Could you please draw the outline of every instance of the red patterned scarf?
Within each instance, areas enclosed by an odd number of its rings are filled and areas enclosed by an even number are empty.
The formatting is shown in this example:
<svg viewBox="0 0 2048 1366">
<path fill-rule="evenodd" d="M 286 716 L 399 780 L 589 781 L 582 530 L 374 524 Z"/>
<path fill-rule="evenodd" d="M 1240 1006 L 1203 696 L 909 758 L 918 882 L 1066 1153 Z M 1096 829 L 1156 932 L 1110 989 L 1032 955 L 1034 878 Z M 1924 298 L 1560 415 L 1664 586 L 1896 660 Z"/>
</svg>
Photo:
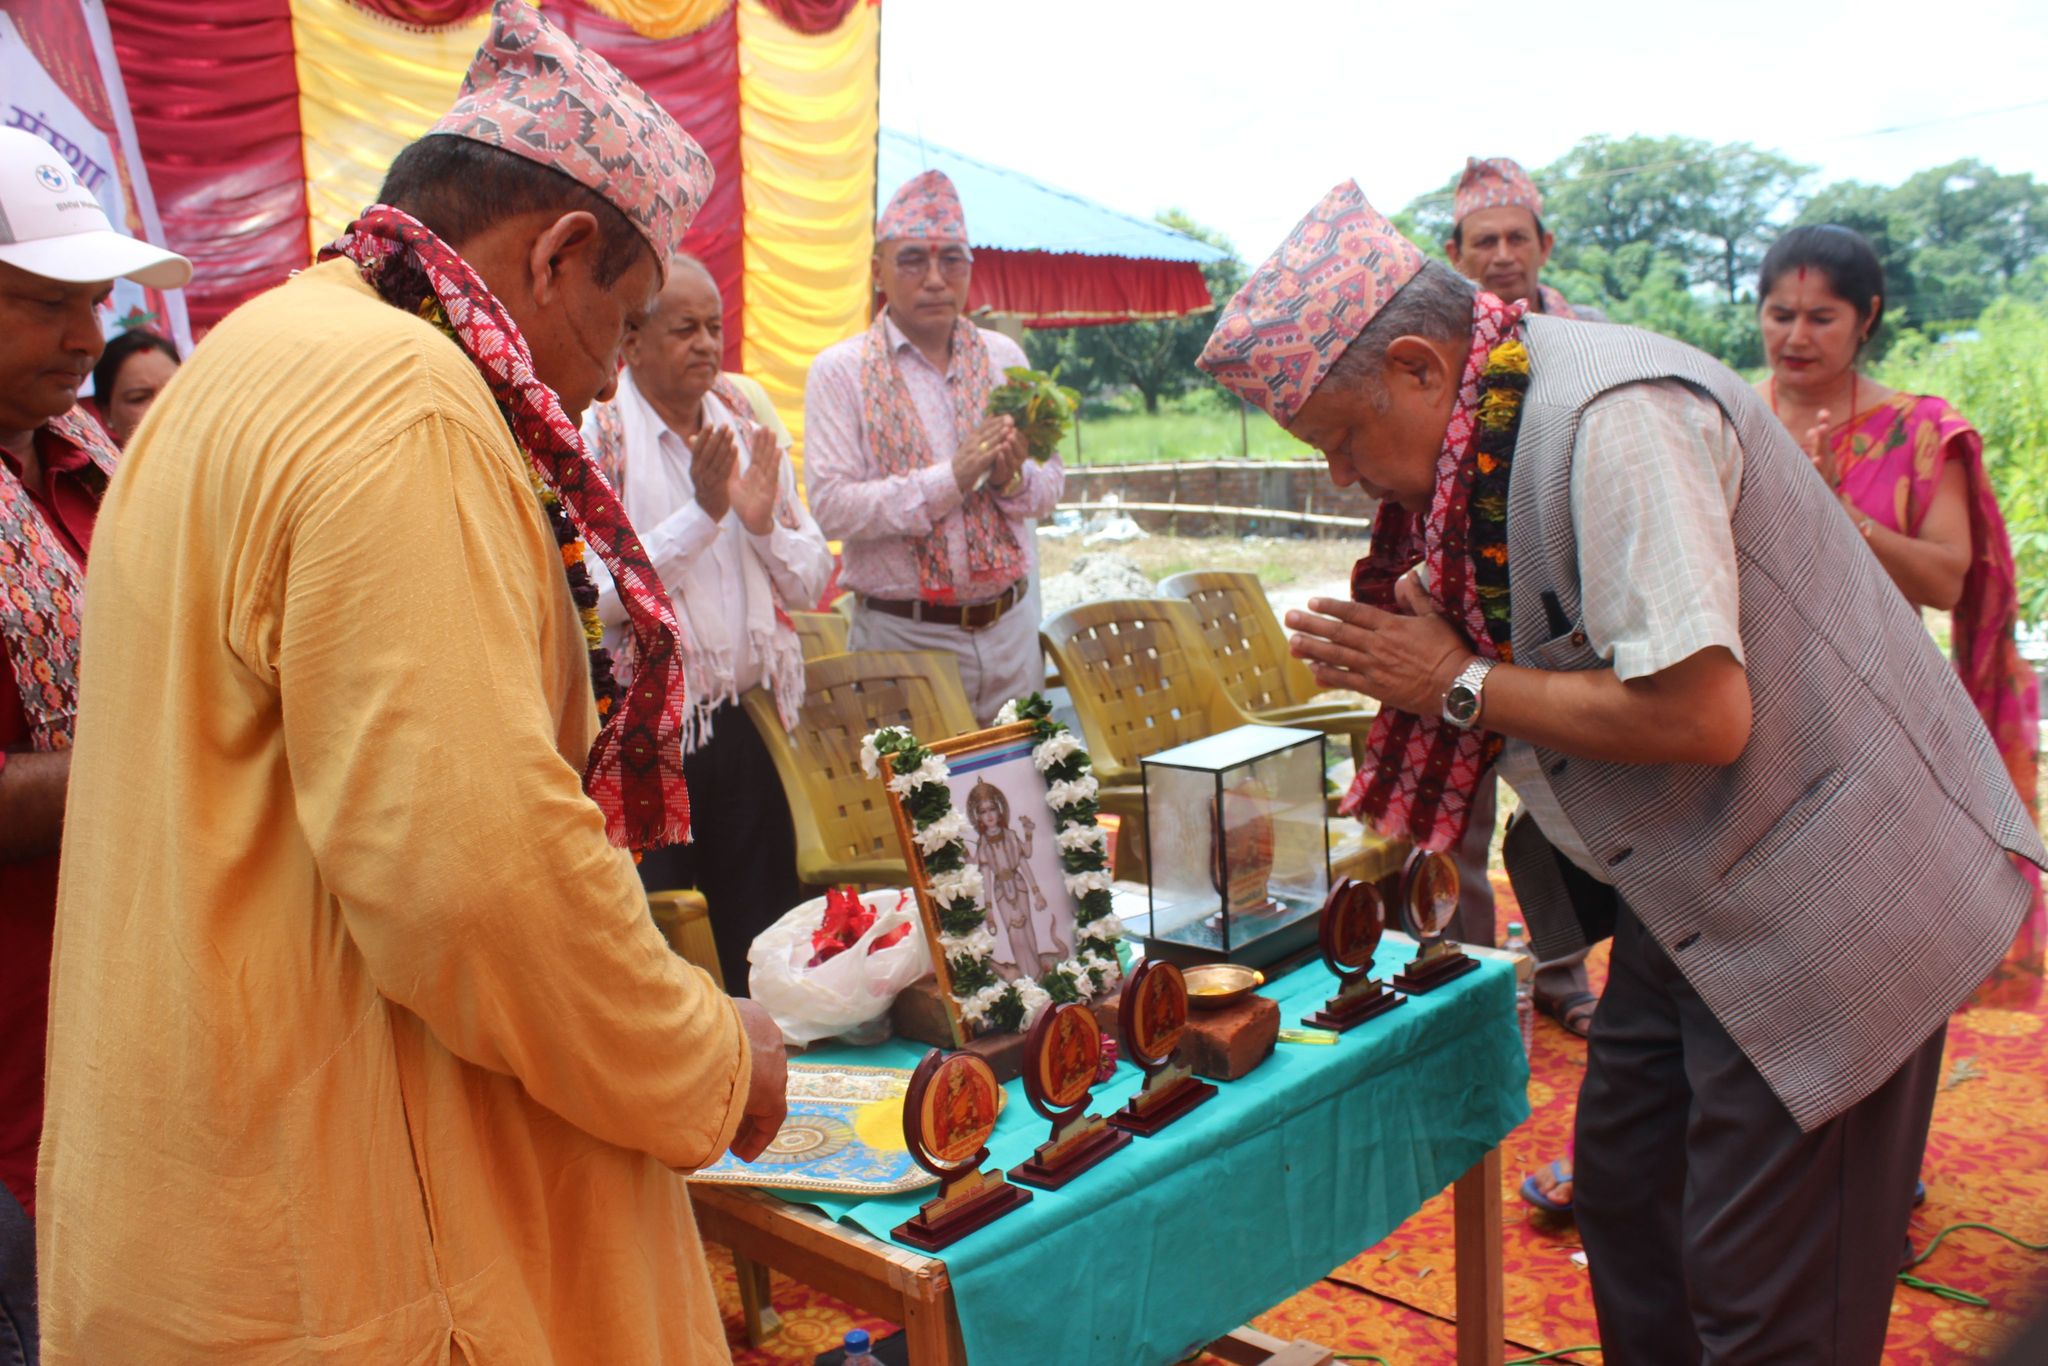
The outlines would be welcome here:
<svg viewBox="0 0 2048 1366">
<path fill-rule="evenodd" d="M 1011 524 L 993 490 L 984 486 L 966 495 L 957 513 L 965 522 L 967 582 L 959 583 L 950 565 L 944 521 L 912 545 L 923 600 L 936 603 L 973 602 L 993 597 L 1025 575 L 1024 557 Z M 886 333 L 887 310 L 877 315 L 862 344 L 861 392 L 868 438 L 885 475 L 917 474 L 933 462 L 930 442 L 901 374 Z M 986 414 L 988 399 L 994 387 L 993 367 L 978 328 L 964 318 L 956 319 L 950 351 L 962 370 L 961 381 L 953 387 L 953 421 L 957 441 L 965 443 Z"/>
<path fill-rule="evenodd" d="M 682 773 L 684 682 L 676 620 L 665 592 L 613 490 L 585 449 L 579 430 L 563 410 L 556 394 L 536 376 L 528 346 L 513 319 L 467 263 L 421 223 L 399 210 L 381 204 L 366 211 L 337 242 L 321 253 L 322 259 L 340 255 L 354 262 L 372 283 L 393 262 L 419 270 L 430 284 L 456 340 L 486 381 L 519 446 L 617 583 L 627 613 L 636 669 L 622 706 L 607 716 L 585 766 L 583 788 L 603 812 L 610 842 L 637 851 L 688 840 L 689 804 Z"/>
<path fill-rule="evenodd" d="M 1484 659 L 1511 660 L 1505 522 L 1508 475 L 1527 371 L 1526 354 L 1511 334 L 1527 303 L 1506 304 L 1482 291 L 1475 297 L 1472 343 L 1436 467 L 1435 488 L 1428 516 L 1419 520 L 1391 501 L 1382 504 L 1373 530 L 1369 555 L 1353 571 L 1353 598 L 1390 611 L 1401 611 L 1394 598 L 1394 583 L 1418 562 L 1427 564 L 1430 598 Z M 1370 732 L 1365 760 L 1339 812 L 1367 821 L 1385 835 L 1410 839 L 1424 849 L 1440 851 L 1454 848 L 1464 835 L 1477 785 L 1500 753 L 1503 737 L 1481 729 L 1459 730 L 1440 719 L 1383 707 Z M 1488 391 L 1482 404 L 1482 376 Z"/>
<path fill-rule="evenodd" d="M 0 632 L 35 750 L 46 752 L 70 748 L 78 703 L 78 657 L 85 572 L 11 467 L 0 461 Z M 97 499 L 104 491 L 119 456 L 111 440 L 91 416 L 75 408 L 45 424 L 52 435 L 84 452 L 92 463 L 81 471 Z"/>
</svg>

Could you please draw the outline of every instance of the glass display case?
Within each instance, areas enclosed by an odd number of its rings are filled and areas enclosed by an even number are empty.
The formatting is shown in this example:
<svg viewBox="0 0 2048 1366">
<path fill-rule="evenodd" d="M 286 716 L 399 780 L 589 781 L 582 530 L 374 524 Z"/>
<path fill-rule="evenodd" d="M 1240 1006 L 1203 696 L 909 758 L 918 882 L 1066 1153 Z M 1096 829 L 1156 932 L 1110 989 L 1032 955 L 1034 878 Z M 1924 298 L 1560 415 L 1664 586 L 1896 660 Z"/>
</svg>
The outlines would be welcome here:
<svg viewBox="0 0 2048 1366">
<path fill-rule="evenodd" d="M 1313 948 L 1330 877 L 1324 793 L 1324 737 L 1319 731 L 1248 724 L 1143 759 L 1146 840 L 1150 873 L 1150 931 L 1144 942 L 1147 955 L 1183 966 L 1223 961 L 1261 968 Z"/>
</svg>

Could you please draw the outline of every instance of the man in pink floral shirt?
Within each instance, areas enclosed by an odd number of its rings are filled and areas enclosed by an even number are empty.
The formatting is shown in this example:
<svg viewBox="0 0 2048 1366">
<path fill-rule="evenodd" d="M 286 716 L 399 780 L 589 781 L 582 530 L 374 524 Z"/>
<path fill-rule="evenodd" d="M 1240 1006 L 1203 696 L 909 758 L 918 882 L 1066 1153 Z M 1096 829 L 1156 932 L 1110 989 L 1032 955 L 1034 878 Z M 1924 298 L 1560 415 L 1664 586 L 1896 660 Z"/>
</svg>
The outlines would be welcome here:
<svg viewBox="0 0 2048 1366">
<path fill-rule="evenodd" d="M 1033 463 L 1009 419 L 988 417 L 988 396 L 1009 367 L 1027 364 L 1020 346 L 998 333 L 974 327 L 963 315 L 973 263 L 959 200 L 947 176 L 933 170 L 906 182 L 877 222 L 874 273 L 886 305 L 866 332 L 822 351 L 810 370 L 806 399 L 806 478 L 812 512 L 826 535 L 844 542 L 842 581 L 856 597 L 849 642 L 854 650 L 941 650 L 955 655 L 976 717 L 989 723 L 1004 702 L 1039 688 L 1043 675 L 1033 577 L 1035 547 L 1030 521 L 1051 513 L 1065 480 L 1059 458 Z"/>
</svg>

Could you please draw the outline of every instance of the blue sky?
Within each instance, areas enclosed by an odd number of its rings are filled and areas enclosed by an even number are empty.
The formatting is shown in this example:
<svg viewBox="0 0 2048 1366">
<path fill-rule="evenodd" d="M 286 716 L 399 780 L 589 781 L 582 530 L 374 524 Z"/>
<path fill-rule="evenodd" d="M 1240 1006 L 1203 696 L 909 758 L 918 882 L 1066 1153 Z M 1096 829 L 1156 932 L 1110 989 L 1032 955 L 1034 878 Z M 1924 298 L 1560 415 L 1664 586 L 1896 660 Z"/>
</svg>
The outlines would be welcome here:
<svg viewBox="0 0 2048 1366">
<path fill-rule="evenodd" d="M 1509 6 L 1333 0 L 884 0 L 881 119 L 887 124 L 1141 215 L 1175 205 L 1228 234 L 1246 258 L 1259 260 L 1331 184 L 1352 175 L 1387 212 L 1440 185 L 1470 155 L 1511 155 L 1533 167 L 1551 161 L 1585 134 L 1682 134 L 1715 142 L 1750 141 L 1820 168 L 1815 184 L 1846 177 L 1893 185 L 1915 171 L 1971 155 L 2048 181 L 2048 5 L 2035 0 L 1957 0 L 1936 6 L 1888 0 L 1738 0 L 1682 6 L 1599 0 Z M 1935 121 L 1933 126 L 1871 137 L 1872 130 Z M 2020 105 L 2033 107 L 1984 117 L 1956 117 Z"/>
</svg>

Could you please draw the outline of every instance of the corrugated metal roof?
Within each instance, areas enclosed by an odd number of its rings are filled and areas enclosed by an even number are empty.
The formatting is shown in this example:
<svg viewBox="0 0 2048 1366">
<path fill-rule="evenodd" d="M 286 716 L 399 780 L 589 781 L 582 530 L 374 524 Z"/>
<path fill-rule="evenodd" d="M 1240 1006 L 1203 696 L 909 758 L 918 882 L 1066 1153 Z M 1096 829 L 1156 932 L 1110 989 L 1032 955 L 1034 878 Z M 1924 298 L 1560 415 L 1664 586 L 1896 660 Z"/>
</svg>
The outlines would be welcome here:
<svg viewBox="0 0 2048 1366">
<path fill-rule="evenodd" d="M 1012 251 L 1040 251 L 1138 259 L 1204 263 L 1224 259 L 1226 252 L 1158 223 L 1114 210 L 1078 195 L 1046 185 L 1020 173 L 989 164 L 894 130 L 882 129 L 879 135 L 877 214 L 897 187 L 925 169 L 939 169 L 952 179 L 960 195 L 973 246 Z"/>
</svg>

